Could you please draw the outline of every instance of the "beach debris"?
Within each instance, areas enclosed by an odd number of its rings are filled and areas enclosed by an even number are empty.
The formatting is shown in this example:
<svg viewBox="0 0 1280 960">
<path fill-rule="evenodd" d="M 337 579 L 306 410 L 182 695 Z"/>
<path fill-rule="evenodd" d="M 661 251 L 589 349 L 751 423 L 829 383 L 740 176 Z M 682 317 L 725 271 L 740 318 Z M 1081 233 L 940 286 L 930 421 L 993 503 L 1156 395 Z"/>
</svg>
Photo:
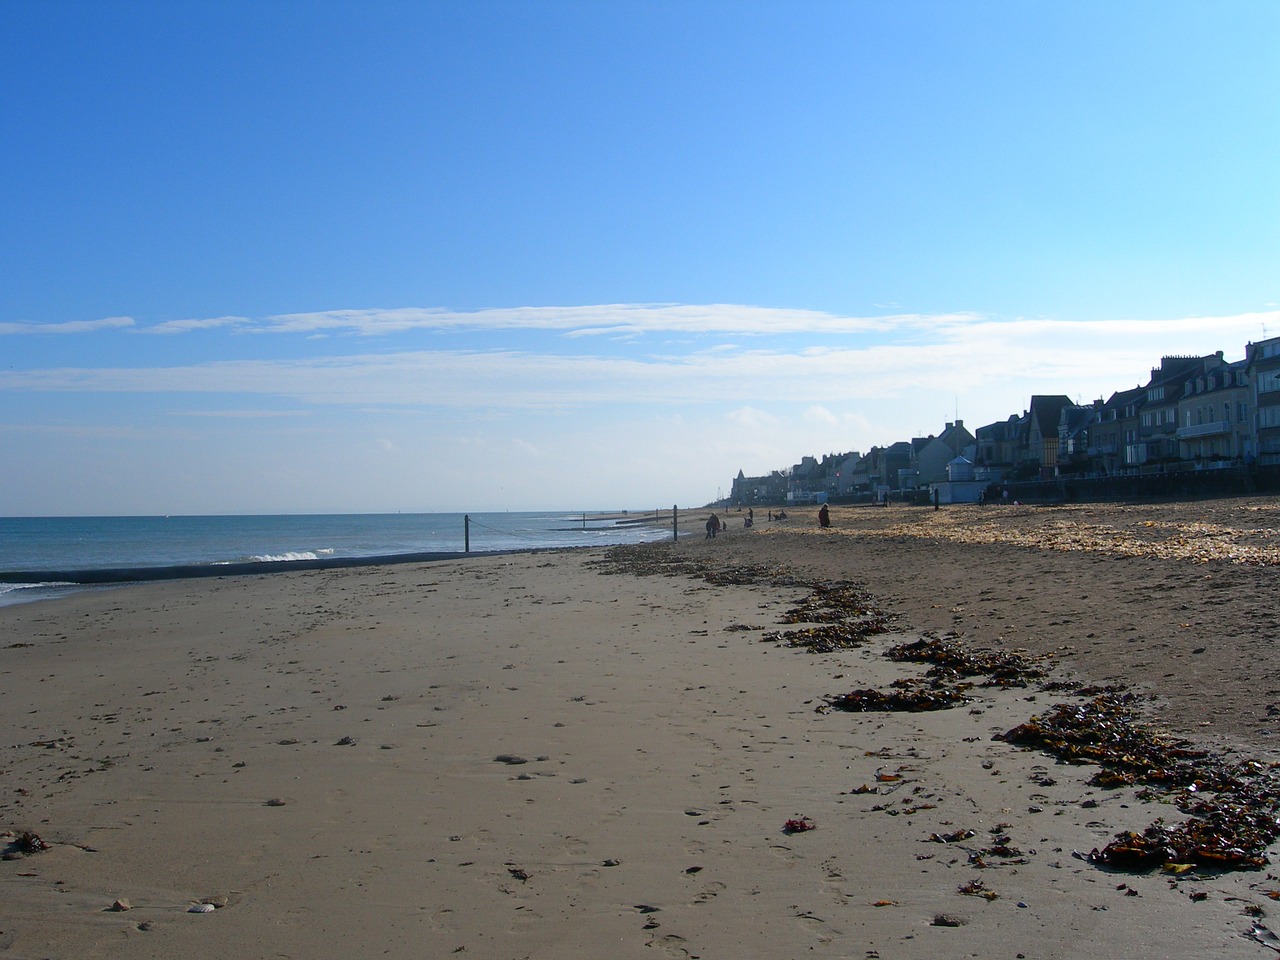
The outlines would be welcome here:
<svg viewBox="0 0 1280 960">
<path fill-rule="evenodd" d="M 527 759 L 518 755 L 505 753 L 497 755 L 494 759 L 494 762 L 503 763 L 509 765 L 518 765 L 528 763 Z"/>
<path fill-rule="evenodd" d="M 894 661 L 932 664 L 923 678 L 905 678 L 894 681 L 889 690 L 857 689 L 845 694 L 825 697 L 817 710 L 837 709 L 848 712 L 918 712 L 948 709 L 972 702 L 973 678 L 983 677 L 982 686 L 1022 687 L 1045 675 L 1044 669 L 1029 657 L 1013 652 L 974 651 L 952 636 L 940 638 L 929 633 L 917 640 L 892 646 L 883 654 Z"/>
<path fill-rule="evenodd" d="M 50 850 L 50 845 L 34 832 L 26 831 L 17 836 L 11 845 L 12 852 L 22 855 L 29 855 Z"/>
<path fill-rule="evenodd" d="M 345 746 L 355 745 L 357 741 L 352 736 L 344 736 L 337 741 L 334 745 Z"/>
<path fill-rule="evenodd" d="M 811 593 L 783 615 L 780 620 L 785 623 L 810 623 L 837 622 L 866 617 L 887 618 L 876 606 L 872 596 L 863 586 L 847 581 L 841 582 L 821 583 L 814 585 Z"/>
<path fill-rule="evenodd" d="M 888 627 L 881 624 L 857 622 L 843 622 L 787 631 L 768 631 L 761 636 L 761 641 L 778 643 L 788 647 L 807 650 L 812 653 L 828 653 L 838 650 L 854 649 L 863 645 L 869 635 L 887 631 Z"/>
<path fill-rule="evenodd" d="M 832 709 L 848 712 L 915 712 L 948 709 L 970 701 L 965 691 L 972 688 L 970 684 L 935 684 L 931 682 L 918 680 L 900 680 L 893 683 L 894 689 L 887 692 L 869 688 L 857 689 L 844 694 L 823 697 L 819 710 Z"/>
<path fill-rule="evenodd" d="M 1280 835 L 1280 779 L 1273 768 L 1252 760 L 1227 760 L 1180 738 L 1171 737 L 1140 719 L 1131 695 L 1104 694 L 1084 704 L 1066 704 L 994 738 L 1018 745 L 1039 749 L 1070 763 L 1092 763 L 1104 768 L 1090 782 L 1104 788 L 1140 784 L 1149 789 L 1146 799 L 1166 798 L 1189 819 L 1171 827 L 1160 817 L 1142 832 L 1122 832 L 1100 850 L 1095 848 L 1087 858 L 1096 864 L 1125 869 L 1151 869 L 1172 865 L 1195 865 L 1223 870 L 1260 868 L 1269 862 L 1265 851 Z"/>
<path fill-rule="evenodd" d="M 893 646 L 884 653 L 889 659 L 902 662 L 929 663 L 933 665 L 927 675 L 943 679 L 985 676 L 984 686 L 1021 687 L 1027 686 L 1029 681 L 1043 678 L 1047 672 L 1034 659 L 1017 652 L 973 650 L 953 636 L 941 637 L 926 634 L 918 640 Z"/>
<path fill-rule="evenodd" d="M 1255 920 L 1247 933 L 1243 934 L 1246 938 L 1253 940 L 1280 953 L 1280 938 L 1264 924 Z"/>
<path fill-rule="evenodd" d="M 1107 523 L 1089 522 L 1082 518 L 1090 510 L 1086 505 L 1058 504 L 1051 511 L 1063 519 L 1046 519 L 1033 529 L 1018 529 L 1021 511 L 985 515 L 980 521 L 959 513 L 930 514 L 926 536 L 951 542 L 975 544 L 999 543 L 1048 550 L 1095 553 L 1103 555 L 1187 561 L 1200 564 L 1216 561 L 1247 565 L 1280 565 L 1276 530 L 1262 525 L 1239 529 L 1197 521 L 1133 520 Z M 898 537 L 919 538 L 923 532 L 916 522 L 859 530 L 860 535 L 890 539 Z M 1120 516 L 1142 515 L 1143 507 L 1128 507 Z"/>
<path fill-rule="evenodd" d="M 807 817 L 801 817 L 787 820 L 783 827 L 783 833 L 788 835 L 810 831 L 816 828 L 816 824 Z"/>
<path fill-rule="evenodd" d="M 660 908 L 647 904 L 637 904 L 633 906 L 640 914 L 648 914 L 660 912 Z"/>
<path fill-rule="evenodd" d="M 524 869 L 517 867 L 509 867 L 508 872 L 512 877 L 523 882 L 527 882 L 531 875 Z"/>
<path fill-rule="evenodd" d="M 928 837 L 928 841 L 937 843 L 948 844 L 960 842 L 975 837 L 975 831 L 968 829 L 962 829 L 943 834 L 933 833 Z"/>
<path fill-rule="evenodd" d="M 962 884 L 958 888 L 958 893 L 968 896 L 979 897 L 986 900 L 991 901 L 999 899 L 999 894 L 987 888 L 982 880 L 978 879 L 974 879 Z"/>
<path fill-rule="evenodd" d="M 190 906 L 187 911 L 189 913 L 201 914 L 214 912 L 217 908 L 211 903 L 197 903 Z"/>
<path fill-rule="evenodd" d="M 116 898 L 108 909 L 110 912 L 124 912 L 132 909 L 132 905 L 128 898 Z"/>
<path fill-rule="evenodd" d="M 278 798 L 272 798 L 265 801 L 265 805 L 269 807 L 281 807 L 287 805 L 287 801 L 285 799 L 276 797 Z"/>
<path fill-rule="evenodd" d="M 931 926 L 946 927 L 959 927 L 964 925 L 968 922 L 967 920 L 953 915 L 945 914 L 936 914 L 931 922 Z"/>
</svg>

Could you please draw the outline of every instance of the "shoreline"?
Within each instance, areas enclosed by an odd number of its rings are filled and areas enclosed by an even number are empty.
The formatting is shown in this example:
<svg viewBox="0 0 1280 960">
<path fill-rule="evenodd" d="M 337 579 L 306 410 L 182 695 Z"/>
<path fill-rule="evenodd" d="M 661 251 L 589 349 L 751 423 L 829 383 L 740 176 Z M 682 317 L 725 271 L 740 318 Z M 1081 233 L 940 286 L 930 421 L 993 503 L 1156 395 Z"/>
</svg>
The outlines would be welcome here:
<svg viewBox="0 0 1280 960">
<path fill-rule="evenodd" d="M 330 557 L 283 560 L 182 564 L 129 567 L 109 567 L 80 569 L 0 572 L 0 583 L 21 584 L 48 584 L 103 585 L 227 576 L 253 576 L 271 573 L 334 569 L 363 566 L 385 566 L 409 563 L 428 563 L 472 557 L 497 556 L 515 552 L 536 552 L 540 549 L 559 549 L 555 548 L 531 548 L 526 551 L 501 550 L 410 553 L 372 556 Z"/>
<path fill-rule="evenodd" d="M 914 514 L 887 518 L 880 536 L 833 510 L 833 535 L 798 519 L 782 534 L 142 584 L 1 609 L 5 782 L 0 829 L 38 833 L 51 849 L 0 864 L 0 956 L 1241 957 L 1269 954 L 1247 936 L 1267 923 L 1272 871 L 1115 872 L 1086 862 L 1117 831 L 1138 830 L 1171 809 L 1142 799 L 1138 787 L 1104 789 L 1087 783 L 1096 768 L 1061 763 L 992 738 L 1071 697 L 1034 688 L 976 688 L 964 707 L 923 713 L 847 713 L 821 708 L 829 697 L 920 675 L 924 668 L 885 659 L 886 648 L 929 631 L 965 633 L 975 644 L 1024 650 L 1037 641 L 1057 677 L 1104 680 L 1106 660 L 1082 656 L 1085 633 L 1133 630 L 1111 652 L 1135 662 L 1161 651 L 1150 694 L 1168 698 L 1160 719 L 1188 725 L 1208 742 L 1269 742 L 1247 726 L 1202 728 L 1187 712 L 1176 675 L 1200 678 L 1207 661 L 1189 650 L 1159 648 L 1168 614 L 1197 620 L 1231 605 L 1160 612 L 1208 571 L 1226 586 L 1210 588 L 1209 600 L 1232 595 L 1245 619 L 1258 613 L 1233 570 L 1270 589 L 1274 569 L 1005 544 L 959 543 L 895 531 L 889 522 L 935 523 Z M 863 646 L 826 653 L 790 649 L 770 634 L 807 628 L 794 618 L 817 582 L 856 581 L 893 621 Z M 1228 629 L 1216 641 L 1213 660 L 1257 659 L 1256 645 Z M 1082 581 L 1099 579 L 1092 618 L 1068 608 Z M 1266 698 L 1247 680 L 1213 698 L 1248 700 L 1265 714 Z M 1131 615 L 1109 595 L 1123 582 L 1135 601 Z M 1006 592 L 986 594 L 978 610 L 972 600 L 994 578 Z"/>
</svg>

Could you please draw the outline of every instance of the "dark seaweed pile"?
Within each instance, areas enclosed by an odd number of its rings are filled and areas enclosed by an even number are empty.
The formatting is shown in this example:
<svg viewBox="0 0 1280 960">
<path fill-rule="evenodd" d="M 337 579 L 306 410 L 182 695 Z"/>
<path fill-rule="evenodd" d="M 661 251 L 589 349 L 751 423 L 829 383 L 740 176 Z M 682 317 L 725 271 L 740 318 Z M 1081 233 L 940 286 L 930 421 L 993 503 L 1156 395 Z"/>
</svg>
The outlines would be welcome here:
<svg viewBox="0 0 1280 960">
<path fill-rule="evenodd" d="M 918 640 L 889 648 L 885 655 L 894 660 L 934 664 L 928 674 L 932 676 L 953 675 L 967 677 L 986 676 L 983 686 L 1026 687 L 1030 681 L 1044 678 L 1046 671 L 1034 660 L 1017 652 L 979 651 L 968 648 L 953 637 L 940 638 L 926 636 Z"/>
<path fill-rule="evenodd" d="M 972 688 L 971 684 L 946 683 L 938 684 L 928 681 L 900 681 L 890 685 L 894 688 L 887 692 L 871 689 L 854 690 L 848 693 L 824 698 L 824 707 L 849 712 L 872 712 L 876 711 L 917 712 L 953 708 L 969 701 L 966 691 Z"/>
<path fill-rule="evenodd" d="M 1273 769 L 1255 761 L 1230 761 L 1181 739 L 1169 737 L 1139 719 L 1131 697 L 1107 693 L 1083 704 L 1066 704 L 994 738 L 1044 751 L 1066 762 L 1096 764 L 1103 769 L 1090 782 L 1107 788 L 1139 784 L 1165 792 L 1187 820 L 1173 827 L 1158 818 L 1141 833 L 1123 832 L 1103 848 L 1090 853 L 1091 862 L 1114 867 L 1142 869 L 1171 864 L 1191 864 L 1222 869 L 1257 869 L 1269 863 L 1265 851 L 1280 835 L 1280 780 Z"/>
</svg>

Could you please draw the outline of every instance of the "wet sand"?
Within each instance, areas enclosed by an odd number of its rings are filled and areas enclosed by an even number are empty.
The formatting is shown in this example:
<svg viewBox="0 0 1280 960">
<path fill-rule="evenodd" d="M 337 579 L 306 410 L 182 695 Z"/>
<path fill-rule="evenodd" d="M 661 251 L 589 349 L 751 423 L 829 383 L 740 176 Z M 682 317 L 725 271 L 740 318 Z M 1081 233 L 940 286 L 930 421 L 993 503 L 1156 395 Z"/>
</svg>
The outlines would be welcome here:
<svg viewBox="0 0 1280 960">
<path fill-rule="evenodd" d="M 883 648 L 931 631 L 1051 656 L 1056 676 L 1102 681 L 1122 677 L 1150 695 L 1159 719 L 1220 749 L 1267 757 L 1280 682 L 1271 652 L 1275 569 L 1265 555 L 1278 502 L 1257 500 L 1156 507 L 835 509 L 829 532 L 802 515 L 746 533 L 733 513 L 727 535 L 618 552 L 579 551 L 143 585 L 0 609 L 2 829 L 37 833 L 51 849 L 0 862 L 0 957 L 870 957 L 1260 957 L 1276 952 L 1243 936 L 1277 908 L 1273 871 L 1116 874 L 1081 858 L 1117 834 L 1178 813 L 1129 789 L 1088 786 L 1094 771 L 991 739 L 1066 698 L 1034 688 L 977 688 L 972 704 L 940 712 L 854 714 L 822 709 L 824 698 L 923 672 L 882 657 Z M 857 580 L 893 618 L 893 630 L 859 648 L 814 655 L 766 639 L 819 580 Z M 784 824 L 803 817 L 816 829 L 787 835 Z M 981 856 L 1000 839 L 1016 856 Z"/>
</svg>

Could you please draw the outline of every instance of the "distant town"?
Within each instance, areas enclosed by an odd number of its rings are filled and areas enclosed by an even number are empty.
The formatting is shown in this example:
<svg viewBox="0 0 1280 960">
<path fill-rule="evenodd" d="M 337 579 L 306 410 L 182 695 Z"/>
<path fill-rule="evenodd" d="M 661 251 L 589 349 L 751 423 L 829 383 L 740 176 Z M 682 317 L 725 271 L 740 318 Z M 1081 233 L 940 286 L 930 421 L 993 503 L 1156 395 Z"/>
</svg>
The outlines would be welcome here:
<svg viewBox="0 0 1280 960">
<path fill-rule="evenodd" d="M 959 418 L 936 434 L 853 452 L 804 457 L 799 464 L 750 478 L 738 471 L 727 505 L 912 500 L 940 503 L 982 503 L 992 498 L 1030 500 L 1106 499 L 1125 495 L 1208 495 L 1251 491 L 1261 482 L 1273 487 L 1280 467 L 1280 341 L 1279 337 L 1246 344 L 1244 359 L 1226 362 L 1222 351 L 1207 356 L 1163 356 L 1144 385 L 1081 406 L 1063 395 L 1033 395 L 1025 411 L 970 431 Z"/>
</svg>

